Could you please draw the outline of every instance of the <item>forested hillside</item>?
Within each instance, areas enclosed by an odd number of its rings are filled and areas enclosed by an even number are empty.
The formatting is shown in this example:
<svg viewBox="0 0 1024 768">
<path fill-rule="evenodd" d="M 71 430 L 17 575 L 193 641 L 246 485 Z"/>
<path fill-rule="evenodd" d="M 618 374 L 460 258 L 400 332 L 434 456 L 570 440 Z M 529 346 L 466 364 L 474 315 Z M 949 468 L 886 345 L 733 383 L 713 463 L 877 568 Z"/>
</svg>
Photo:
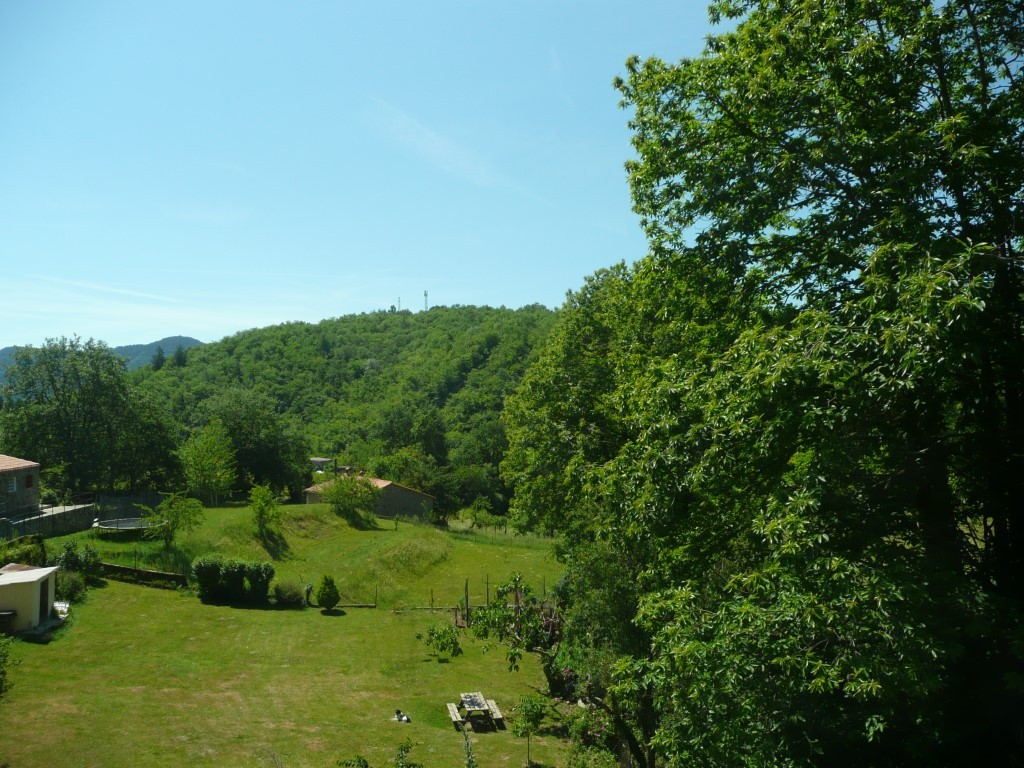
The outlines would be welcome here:
<svg viewBox="0 0 1024 768">
<path fill-rule="evenodd" d="M 506 446 L 499 418 L 505 396 L 514 388 L 555 316 L 545 307 L 533 306 L 518 310 L 477 307 L 436 307 L 424 313 L 386 312 L 347 316 L 314 324 L 296 323 L 242 332 L 188 352 L 186 364 L 143 369 L 135 374 L 138 386 L 167 407 L 174 420 L 190 430 L 204 426 L 214 414 L 230 422 L 230 411 L 255 398 L 265 399 L 275 413 L 288 418 L 311 454 L 332 458 L 432 493 L 450 508 L 478 502 L 502 512 L 508 502 L 496 469 Z"/>
<path fill-rule="evenodd" d="M 314 324 L 297 323 L 241 332 L 222 341 L 169 355 L 162 363 L 127 372 L 124 361 L 101 342 L 62 339 L 17 351 L 0 413 L 0 451 L 41 461 L 47 493 L 90 490 L 179 489 L 212 499 L 259 483 L 296 496 L 310 479 L 309 456 L 318 454 L 433 494 L 441 515 L 472 505 L 483 512 L 505 512 L 509 495 L 497 472 L 506 444 L 500 417 L 505 396 L 513 390 L 552 324 L 554 313 L 539 305 L 516 310 L 481 307 L 436 307 L 424 313 L 384 312 L 341 317 Z"/>
<path fill-rule="evenodd" d="M 133 370 L 140 367 L 153 364 L 154 359 L 158 360 L 164 356 L 168 357 L 180 350 L 180 354 L 193 347 L 201 346 L 202 342 L 190 337 L 181 336 L 165 337 L 158 341 L 145 344 L 137 344 L 115 347 L 111 350 L 117 355 L 125 359 L 128 370 Z M 0 349 L 0 385 L 6 383 L 6 369 L 15 362 L 17 347 L 10 346 Z"/>
</svg>

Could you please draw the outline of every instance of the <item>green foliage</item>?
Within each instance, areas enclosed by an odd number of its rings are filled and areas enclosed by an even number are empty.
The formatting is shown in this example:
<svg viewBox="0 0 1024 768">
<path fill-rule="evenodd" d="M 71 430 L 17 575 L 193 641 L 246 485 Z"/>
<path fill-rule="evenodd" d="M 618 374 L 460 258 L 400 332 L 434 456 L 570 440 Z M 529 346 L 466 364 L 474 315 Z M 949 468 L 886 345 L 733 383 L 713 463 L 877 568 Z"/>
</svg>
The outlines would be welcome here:
<svg viewBox="0 0 1024 768">
<path fill-rule="evenodd" d="M 55 583 L 55 599 L 65 601 L 72 604 L 80 602 L 86 596 L 88 589 L 85 577 L 76 571 L 62 569 L 56 572 Z"/>
<path fill-rule="evenodd" d="M 170 549 L 177 535 L 192 531 L 202 523 L 205 513 L 202 505 L 198 500 L 186 497 L 178 492 L 167 495 L 154 509 L 144 505 L 136 505 L 143 513 L 143 518 L 151 523 L 144 531 L 147 537 L 163 541 L 166 549 Z"/>
<path fill-rule="evenodd" d="M 340 602 L 340 594 L 332 575 L 324 574 L 317 588 L 315 596 L 317 603 L 322 609 L 330 611 Z"/>
<path fill-rule="evenodd" d="M 426 637 L 418 635 L 418 639 L 423 639 L 426 645 L 440 655 L 455 658 L 463 653 L 459 638 L 459 632 L 453 624 L 449 623 L 432 625 L 428 630 Z"/>
<path fill-rule="evenodd" d="M 62 571 L 73 572 L 80 575 L 86 581 L 96 583 L 100 578 L 100 557 L 96 548 L 89 544 L 83 544 L 80 549 L 78 542 L 66 542 L 60 555 L 52 563 L 61 567 Z M 61 573 L 58 572 L 58 580 Z"/>
<path fill-rule="evenodd" d="M 236 480 L 235 450 L 228 433 L 219 419 L 214 418 L 209 423 L 192 434 L 176 452 L 181 463 L 187 492 L 204 497 L 212 504 L 216 505 L 220 496 L 229 491 Z"/>
<path fill-rule="evenodd" d="M 25 565 L 45 566 L 48 561 L 43 536 L 38 534 L 18 538 L 7 542 L 0 541 L 0 559 L 5 563 L 17 563 Z"/>
<path fill-rule="evenodd" d="M 305 592 L 302 586 L 293 581 L 279 581 L 274 583 L 273 590 L 275 604 L 281 607 L 300 609 L 304 609 L 306 606 Z"/>
<path fill-rule="evenodd" d="M 313 454 L 332 457 L 365 470 L 380 466 L 381 476 L 435 496 L 441 519 L 483 495 L 497 514 L 504 514 L 510 493 L 497 471 L 506 442 L 499 418 L 505 396 L 514 389 L 555 315 L 540 305 L 515 310 L 480 307 L 436 307 L 425 313 L 371 313 L 326 320 L 316 324 L 293 323 L 239 333 L 222 341 L 189 350 L 188 366 L 175 366 L 170 359 L 158 372 L 148 367 L 133 373 L 140 386 L 173 411 L 175 419 L 192 432 L 215 416 L 221 417 L 236 450 L 239 489 L 247 489 L 251 483 L 300 489 L 306 486 L 309 449 L 291 450 L 307 441 Z M 252 407 L 258 419 L 235 418 Z"/>
<path fill-rule="evenodd" d="M 238 604 L 247 601 L 246 584 L 246 576 L 249 565 L 244 561 L 232 558 L 225 558 L 221 565 L 219 583 L 219 589 L 222 600 L 230 604 Z"/>
<path fill-rule="evenodd" d="M 262 540 L 267 539 L 279 534 L 280 514 L 280 507 L 275 496 L 269 487 L 257 485 L 250 490 L 249 502 L 257 537 Z"/>
<path fill-rule="evenodd" d="M 248 562 L 218 555 L 197 558 L 192 564 L 192 575 L 200 599 L 205 602 L 236 604 L 251 603 L 265 603 L 268 598 L 269 586 L 275 574 L 275 570 L 272 564 L 263 562 Z"/>
<path fill-rule="evenodd" d="M 478 768 L 472 744 L 466 729 L 462 729 L 461 732 L 463 737 L 465 758 L 464 763 L 464 768 Z"/>
<path fill-rule="evenodd" d="M 650 255 L 631 266 L 602 271 L 569 297 L 549 341 L 503 412 L 510 448 L 501 469 L 516 492 L 511 511 L 519 527 L 557 531 L 566 568 L 564 633 L 558 655 L 582 695 L 607 713 L 616 740 L 639 765 L 971 765 L 981 742 L 1004 763 L 1021 759 L 1021 694 L 1004 673 L 1022 664 L 1015 636 L 1024 619 L 1024 531 L 1018 499 L 1024 496 L 1024 331 L 1020 220 L 1024 190 L 1021 7 L 997 1 L 852 3 L 713 2 L 712 16 L 732 20 L 699 57 L 672 64 L 631 59 L 618 86 L 631 113 L 637 158 L 627 163 L 634 204 L 649 237 Z"/>
<path fill-rule="evenodd" d="M 45 467 L 60 468 L 59 475 L 49 476 L 63 485 L 53 492 L 111 489 L 151 488 L 166 482 L 175 470 L 173 432 L 166 410 L 157 406 L 152 398 L 129 384 L 124 360 L 103 343 L 90 340 L 83 343 L 77 338 L 49 339 L 43 347 L 18 347 L 14 364 L 9 368 L 0 417 L 0 450 L 11 455 L 28 456 Z"/>
<path fill-rule="evenodd" d="M 489 605 L 475 607 L 471 627 L 475 636 L 485 639 L 492 639 L 505 644 L 509 671 L 518 671 L 523 655 L 528 652 L 536 652 L 549 657 L 556 639 L 552 632 L 552 622 L 554 618 L 551 607 L 543 605 L 518 571 L 506 582 L 496 588 L 494 598 Z"/>
<path fill-rule="evenodd" d="M 220 581 L 223 559 L 219 554 L 197 558 L 192 564 L 192 574 L 200 599 L 206 602 L 213 602 L 221 599 Z"/>
<path fill-rule="evenodd" d="M 248 602 L 259 603 L 267 603 L 270 584 L 275 574 L 275 567 L 269 562 L 250 562 L 245 564 L 245 597 Z"/>
<path fill-rule="evenodd" d="M 381 493 L 380 489 L 367 479 L 356 475 L 342 475 L 332 481 L 323 489 L 321 496 L 324 502 L 328 504 L 333 512 L 354 527 L 359 528 L 371 525 Z"/>
<path fill-rule="evenodd" d="M 8 676 L 10 667 L 12 663 L 10 656 L 11 647 L 13 643 L 12 639 L 0 634 L 0 703 L 12 684 Z"/>
<path fill-rule="evenodd" d="M 308 472 L 308 449 L 306 441 L 294 419 L 278 412 L 274 401 L 262 392 L 246 387 L 226 387 L 202 402 L 195 415 L 209 424 L 220 422 L 231 442 L 236 468 L 234 487 L 247 490 L 256 485 L 264 485 L 276 488 L 303 488 Z"/>
<path fill-rule="evenodd" d="M 517 737 L 527 737 L 527 759 L 526 764 L 529 768 L 532 764 L 530 753 L 530 738 L 538 732 L 543 721 L 547 707 L 546 699 L 538 695 L 523 696 L 516 708 L 516 713 L 512 723 L 512 730 Z"/>
<path fill-rule="evenodd" d="M 421 764 L 409 760 L 408 755 L 411 751 L 413 747 L 411 741 L 407 741 L 399 747 L 393 764 L 394 768 L 423 768 Z M 355 758 L 343 760 L 339 760 L 336 765 L 343 768 L 371 768 L 369 763 L 363 756 L 356 756 Z"/>
</svg>

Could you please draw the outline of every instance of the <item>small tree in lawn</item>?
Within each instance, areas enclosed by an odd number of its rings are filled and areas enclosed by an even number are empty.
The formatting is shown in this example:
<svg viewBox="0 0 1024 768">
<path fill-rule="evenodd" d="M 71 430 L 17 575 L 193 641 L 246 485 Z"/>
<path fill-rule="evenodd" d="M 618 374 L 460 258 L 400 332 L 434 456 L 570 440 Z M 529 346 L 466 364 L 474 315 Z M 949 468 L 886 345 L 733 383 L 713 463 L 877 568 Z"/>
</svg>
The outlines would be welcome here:
<svg viewBox="0 0 1024 768">
<path fill-rule="evenodd" d="M 236 455 L 229 435 L 223 423 L 216 418 L 191 436 L 179 449 L 177 453 L 182 465 L 187 491 L 206 498 L 213 505 L 217 505 L 219 496 L 227 492 L 235 482 L 236 474 Z"/>
<path fill-rule="evenodd" d="M 166 549 L 170 549 L 178 533 L 186 533 L 201 525 L 204 515 L 203 505 L 198 500 L 186 497 L 179 493 L 172 493 L 154 508 L 143 505 L 136 505 L 143 513 L 143 519 L 149 522 L 149 526 L 145 529 L 145 535 L 150 538 L 162 540 Z"/>
<path fill-rule="evenodd" d="M 367 479 L 359 476 L 341 476 L 328 484 L 321 494 L 323 501 L 329 504 L 333 512 L 356 528 L 367 527 L 374 513 L 381 491 Z"/>
<path fill-rule="evenodd" d="M 323 609 L 329 611 L 333 609 L 340 601 L 340 594 L 332 576 L 324 574 L 322 578 L 316 593 L 317 604 Z"/>
<path fill-rule="evenodd" d="M 462 654 L 463 650 L 460 643 L 458 631 L 451 623 L 430 626 L 425 639 L 422 634 L 417 633 L 417 639 L 423 639 L 426 645 L 434 650 L 440 656 L 445 656 L 453 658 Z"/>
<path fill-rule="evenodd" d="M 262 540 L 266 540 L 277 533 L 277 528 L 280 518 L 280 507 L 273 493 L 268 486 L 258 485 L 251 489 L 249 500 L 249 505 L 253 516 L 257 537 Z"/>
<path fill-rule="evenodd" d="M 522 697 L 517 710 L 517 715 L 513 723 L 513 732 L 517 737 L 527 737 L 527 767 L 531 766 L 532 762 L 530 754 L 530 741 L 533 734 L 537 733 L 542 722 L 546 708 L 546 704 L 543 698 L 536 695 Z"/>
</svg>

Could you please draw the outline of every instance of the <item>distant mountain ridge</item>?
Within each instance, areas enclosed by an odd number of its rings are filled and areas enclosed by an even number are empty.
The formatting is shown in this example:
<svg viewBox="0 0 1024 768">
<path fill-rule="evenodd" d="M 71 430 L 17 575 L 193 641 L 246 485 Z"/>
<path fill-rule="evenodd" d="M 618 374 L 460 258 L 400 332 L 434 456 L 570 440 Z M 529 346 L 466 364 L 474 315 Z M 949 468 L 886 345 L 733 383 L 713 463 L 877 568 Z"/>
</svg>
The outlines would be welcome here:
<svg viewBox="0 0 1024 768">
<path fill-rule="evenodd" d="M 165 355 L 169 357 L 173 354 L 179 345 L 185 350 L 205 344 L 193 337 L 179 336 L 172 336 L 147 344 L 137 344 L 127 345 L 111 348 L 115 353 L 125 359 L 128 370 L 133 370 L 141 367 L 150 364 L 158 346 L 162 349 Z M 12 346 L 0 349 L 0 384 L 6 383 L 6 369 L 13 364 L 17 347 Z"/>
</svg>

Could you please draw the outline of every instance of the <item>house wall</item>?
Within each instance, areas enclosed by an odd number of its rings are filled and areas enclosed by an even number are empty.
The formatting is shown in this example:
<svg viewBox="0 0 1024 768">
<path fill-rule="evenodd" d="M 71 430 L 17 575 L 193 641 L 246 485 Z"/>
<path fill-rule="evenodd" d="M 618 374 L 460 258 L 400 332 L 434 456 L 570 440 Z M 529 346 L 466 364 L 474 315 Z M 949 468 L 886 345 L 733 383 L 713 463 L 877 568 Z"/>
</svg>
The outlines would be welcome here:
<svg viewBox="0 0 1024 768">
<path fill-rule="evenodd" d="M 17 611 L 13 626 L 14 631 L 22 631 L 34 628 L 41 622 L 39 601 L 40 589 L 46 589 L 48 596 L 47 604 L 52 608 L 55 592 L 55 576 L 51 573 L 47 578 L 39 582 L 0 585 L 0 610 L 8 610 L 12 609 Z M 45 615 L 42 619 L 49 617 Z"/>
<path fill-rule="evenodd" d="M 407 488 L 392 484 L 383 489 L 377 504 L 377 515 L 383 517 L 408 517 L 423 518 L 432 509 L 433 499 L 429 496 Z"/>
<path fill-rule="evenodd" d="M 4 470 L 0 475 L 0 516 L 11 515 L 23 510 L 38 509 L 39 503 L 39 466 Z M 14 490 L 10 490 L 13 484 Z"/>
</svg>

